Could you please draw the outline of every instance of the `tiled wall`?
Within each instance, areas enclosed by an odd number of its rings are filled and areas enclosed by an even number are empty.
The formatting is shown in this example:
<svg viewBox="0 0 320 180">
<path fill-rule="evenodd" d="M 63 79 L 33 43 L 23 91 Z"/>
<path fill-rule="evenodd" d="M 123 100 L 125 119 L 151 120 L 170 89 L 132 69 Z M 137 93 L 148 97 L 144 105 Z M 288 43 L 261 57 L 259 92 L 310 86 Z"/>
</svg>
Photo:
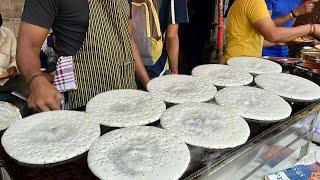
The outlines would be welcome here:
<svg viewBox="0 0 320 180">
<path fill-rule="evenodd" d="M 7 27 L 14 31 L 17 37 L 20 21 L 20 18 L 22 13 L 24 2 L 24 0 L 0 0 L 0 11 L 4 19 L 4 24 L 3 26 Z"/>
</svg>

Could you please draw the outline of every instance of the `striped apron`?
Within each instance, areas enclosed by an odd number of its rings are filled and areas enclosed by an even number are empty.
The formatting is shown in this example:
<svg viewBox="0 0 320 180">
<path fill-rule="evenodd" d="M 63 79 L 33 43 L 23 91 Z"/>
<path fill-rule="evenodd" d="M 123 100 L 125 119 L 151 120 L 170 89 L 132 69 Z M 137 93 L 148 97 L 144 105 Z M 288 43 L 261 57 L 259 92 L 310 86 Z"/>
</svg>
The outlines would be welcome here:
<svg viewBox="0 0 320 180">
<path fill-rule="evenodd" d="M 89 0 L 89 26 L 83 46 L 76 54 L 74 58 L 75 73 L 77 82 L 77 90 L 70 91 L 67 95 L 67 109 L 73 109 L 84 106 L 91 98 L 100 93 L 115 89 L 132 89 L 136 88 L 135 78 L 134 77 L 135 65 L 132 54 L 131 44 L 128 26 L 128 21 L 130 17 L 130 7 L 127 0 Z"/>
</svg>

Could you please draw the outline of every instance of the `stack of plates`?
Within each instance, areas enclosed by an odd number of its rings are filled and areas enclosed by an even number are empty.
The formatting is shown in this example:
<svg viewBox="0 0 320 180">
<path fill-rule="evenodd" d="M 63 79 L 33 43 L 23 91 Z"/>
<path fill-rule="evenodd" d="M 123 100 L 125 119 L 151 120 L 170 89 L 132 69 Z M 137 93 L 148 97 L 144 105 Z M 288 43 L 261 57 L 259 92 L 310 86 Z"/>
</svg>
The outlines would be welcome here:
<svg viewBox="0 0 320 180">
<path fill-rule="evenodd" d="M 178 179 L 184 172 L 187 168 L 190 161 L 190 153 L 186 144 L 182 141 L 175 137 L 170 135 L 167 131 L 155 127 L 137 126 L 112 131 L 102 136 L 97 140 L 89 151 L 88 156 L 88 166 L 95 175 L 101 179 L 110 180 L 140 180 L 144 179 L 157 180 L 165 180 Z"/>
<path fill-rule="evenodd" d="M 97 117 L 102 125 L 113 127 L 125 127 L 143 125 L 149 124 L 159 120 L 166 107 L 165 103 L 158 98 L 152 95 L 147 92 L 135 90 L 125 89 L 123 90 L 116 90 L 110 91 L 100 94 L 93 98 L 89 101 L 86 107 L 86 112 L 93 116 Z"/>
<path fill-rule="evenodd" d="M 311 81 L 308 80 L 301 77 L 289 74 L 281 73 L 273 73 L 271 74 L 264 74 L 260 75 L 255 78 L 255 83 L 260 87 L 264 89 L 279 95 L 282 97 L 291 101 L 306 102 L 315 101 L 319 99 L 320 99 L 320 87 L 316 84 Z"/>
<path fill-rule="evenodd" d="M 198 77 L 183 75 L 168 75 L 155 78 L 150 81 L 147 86 L 147 90 L 151 93 L 156 97 L 160 97 L 164 101 L 168 103 L 177 104 L 189 102 L 205 102 L 213 99 L 217 91 L 216 87 L 210 82 Z"/>
<path fill-rule="evenodd" d="M 232 58 L 227 61 L 227 64 L 233 67 L 250 73 L 254 75 L 262 74 L 267 73 L 278 73 L 282 72 L 282 68 L 281 65 L 278 64 L 269 60 L 261 59 L 263 58 L 249 57 L 234 57 L 236 58 Z"/>
<path fill-rule="evenodd" d="M 4 130 L 10 126 L 13 122 L 22 118 L 20 113 L 19 109 L 12 105 L 6 102 L 4 102 L 0 101 L 0 130 Z"/>
<path fill-rule="evenodd" d="M 170 108 L 165 112 L 161 118 L 161 123 L 162 127 L 183 140 L 188 144 L 195 146 L 207 148 L 212 149 L 217 149 L 232 148 L 244 144 L 247 140 L 250 134 L 250 130 L 248 125 L 244 119 L 234 113 L 229 111 L 224 107 L 212 104 L 202 103 L 187 103 L 185 104 L 177 105 Z"/>
<path fill-rule="evenodd" d="M 250 120 L 270 122 L 283 120 L 290 116 L 292 110 L 290 105 L 283 99 L 279 96 L 275 94 L 265 90 L 252 87 L 240 86 L 238 87 L 228 87 L 221 90 L 216 95 L 215 99 L 218 104 L 223 106 L 245 118 Z"/>
<path fill-rule="evenodd" d="M 236 69 L 230 66 L 218 64 L 209 64 L 207 65 L 203 65 L 195 67 L 192 71 L 192 75 L 197 76 L 204 78 L 206 78 L 216 86 L 219 87 L 239 86 L 246 85 L 250 84 L 253 80 L 253 78 L 248 72 L 244 72 L 238 69 Z"/>
<path fill-rule="evenodd" d="M 86 152 L 94 141 L 100 136 L 100 128 L 98 123 L 88 115 L 80 112 L 66 111 L 51 111 L 53 112 L 40 113 L 15 122 L 6 130 L 2 137 L 1 142 L 8 155 L 22 163 L 34 165 L 44 165 L 67 161 Z"/>
</svg>

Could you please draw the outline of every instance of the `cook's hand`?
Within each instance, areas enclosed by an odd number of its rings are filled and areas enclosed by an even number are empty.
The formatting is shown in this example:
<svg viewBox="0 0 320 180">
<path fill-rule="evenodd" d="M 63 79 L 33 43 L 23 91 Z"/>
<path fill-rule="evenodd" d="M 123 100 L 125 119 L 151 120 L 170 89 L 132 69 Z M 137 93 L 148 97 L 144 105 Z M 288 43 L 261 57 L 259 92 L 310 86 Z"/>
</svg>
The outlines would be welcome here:
<svg viewBox="0 0 320 180">
<path fill-rule="evenodd" d="M 7 74 L 8 73 L 10 78 L 12 78 L 17 75 L 17 68 L 13 66 L 11 68 L 10 66 L 7 70 Z"/>
<path fill-rule="evenodd" d="M 56 89 L 53 85 L 49 83 L 47 79 L 43 76 L 39 76 L 32 80 L 32 81 L 29 88 L 30 88 L 30 94 L 28 102 L 29 107 L 35 111 L 38 112 L 44 112 L 54 110 L 61 110 L 61 102 L 63 98 L 63 95 L 59 92 Z"/>
<path fill-rule="evenodd" d="M 319 1 L 317 0 L 306 0 L 306 1 L 299 6 L 299 7 L 294 10 L 293 11 L 296 16 L 299 16 L 307 14 L 313 11 L 314 7 L 315 7 L 315 3 Z"/>
</svg>

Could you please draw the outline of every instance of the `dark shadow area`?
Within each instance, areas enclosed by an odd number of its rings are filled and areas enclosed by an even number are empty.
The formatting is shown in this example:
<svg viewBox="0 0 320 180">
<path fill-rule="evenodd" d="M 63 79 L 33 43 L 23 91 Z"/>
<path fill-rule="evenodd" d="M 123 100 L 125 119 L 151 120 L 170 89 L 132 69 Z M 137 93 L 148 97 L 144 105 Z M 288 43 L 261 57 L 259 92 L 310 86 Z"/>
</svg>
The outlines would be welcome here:
<svg viewBox="0 0 320 180">
<path fill-rule="evenodd" d="M 212 21 L 213 23 L 215 1 L 209 0 L 189 0 L 188 3 L 189 15 L 190 23 L 181 25 L 179 35 L 180 33 L 180 65 L 179 69 L 182 74 L 190 74 L 192 69 L 196 66 L 208 63 L 212 61 L 213 44 L 210 41 L 211 29 L 213 28 Z"/>
</svg>

